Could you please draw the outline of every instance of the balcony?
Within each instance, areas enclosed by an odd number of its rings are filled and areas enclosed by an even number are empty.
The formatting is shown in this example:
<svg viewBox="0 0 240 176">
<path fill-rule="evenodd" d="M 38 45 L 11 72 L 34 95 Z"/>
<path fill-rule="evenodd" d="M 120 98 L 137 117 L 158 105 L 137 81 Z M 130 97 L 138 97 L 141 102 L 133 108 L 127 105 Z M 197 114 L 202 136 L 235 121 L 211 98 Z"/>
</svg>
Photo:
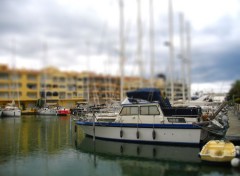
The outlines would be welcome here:
<svg viewBox="0 0 240 176">
<path fill-rule="evenodd" d="M 29 93 L 28 91 L 27 96 L 27 97 L 33 99 L 37 99 L 37 93 Z"/>
<path fill-rule="evenodd" d="M 0 80 L 6 80 L 4 81 L 9 80 L 10 77 L 8 73 L 0 73 Z"/>
</svg>

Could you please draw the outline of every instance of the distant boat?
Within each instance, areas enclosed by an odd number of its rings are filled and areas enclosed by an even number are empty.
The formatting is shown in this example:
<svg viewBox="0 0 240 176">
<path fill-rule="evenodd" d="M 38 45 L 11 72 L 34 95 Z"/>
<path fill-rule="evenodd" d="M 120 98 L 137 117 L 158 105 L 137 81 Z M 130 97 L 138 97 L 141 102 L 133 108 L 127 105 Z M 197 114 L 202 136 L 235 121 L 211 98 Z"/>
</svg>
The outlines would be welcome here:
<svg viewBox="0 0 240 176">
<path fill-rule="evenodd" d="M 11 102 L 13 103 L 8 103 L 2 111 L 2 117 L 19 117 L 21 116 L 21 112 L 20 108 L 17 107 L 14 101 Z"/>
<path fill-rule="evenodd" d="M 46 107 L 41 108 L 37 110 L 37 114 L 42 115 L 57 115 L 57 111 L 56 107 L 44 106 Z"/>
<path fill-rule="evenodd" d="M 236 150 L 234 145 L 233 143 L 221 140 L 212 140 L 210 141 L 204 145 L 202 149 L 199 154 L 201 159 L 204 161 L 215 162 L 231 162 L 232 159 L 235 158 L 236 154 Z"/>
<path fill-rule="evenodd" d="M 122 104 L 120 112 L 116 118 L 114 122 L 96 122 L 95 120 L 91 121 L 77 121 L 76 124 L 80 126 L 83 130 L 87 136 L 91 136 L 94 138 L 117 141 L 133 142 L 140 143 L 174 143 L 186 145 L 198 145 L 200 142 L 201 132 L 201 128 L 193 124 L 199 122 L 201 114 L 201 108 L 177 108 L 171 107 L 170 103 L 162 97 L 158 89 L 139 89 L 139 90 L 128 92 L 127 93 L 129 104 Z"/>
<path fill-rule="evenodd" d="M 70 110 L 66 108 L 62 107 L 57 107 L 57 110 L 56 111 L 58 116 L 65 116 L 69 114 L 70 114 Z"/>
</svg>

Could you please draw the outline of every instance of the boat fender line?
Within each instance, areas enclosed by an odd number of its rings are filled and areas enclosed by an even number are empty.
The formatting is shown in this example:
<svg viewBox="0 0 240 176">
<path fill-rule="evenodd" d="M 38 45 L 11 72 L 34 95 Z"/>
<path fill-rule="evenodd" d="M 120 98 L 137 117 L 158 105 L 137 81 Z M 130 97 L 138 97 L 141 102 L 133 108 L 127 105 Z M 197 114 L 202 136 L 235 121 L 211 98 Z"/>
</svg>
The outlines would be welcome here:
<svg viewBox="0 0 240 176">
<path fill-rule="evenodd" d="M 155 141 L 156 137 L 156 133 L 154 129 L 152 132 L 152 137 Z"/>
<path fill-rule="evenodd" d="M 120 152 L 122 155 L 123 151 L 123 146 L 121 144 L 120 148 Z"/>
<path fill-rule="evenodd" d="M 140 153 L 140 148 L 141 147 L 137 146 L 137 155 L 141 154 Z"/>
<path fill-rule="evenodd" d="M 75 132 L 77 132 L 77 125 L 75 125 Z"/>
<path fill-rule="evenodd" d="M 121 128 L 120 132 L 120 136 L 122 139 L 123 135 L 123 130 Z"/>
<path fill-rule="evenodd" d="M 138 130 L 136 133 L 137 140 L 138 139 L 140 138 L 140 134 Z"/>
<path fill-rule="evenodd" d="M 156 148 L 153 148 L 153 157 L 156 157 L 157 152 Z"/>
</svg>

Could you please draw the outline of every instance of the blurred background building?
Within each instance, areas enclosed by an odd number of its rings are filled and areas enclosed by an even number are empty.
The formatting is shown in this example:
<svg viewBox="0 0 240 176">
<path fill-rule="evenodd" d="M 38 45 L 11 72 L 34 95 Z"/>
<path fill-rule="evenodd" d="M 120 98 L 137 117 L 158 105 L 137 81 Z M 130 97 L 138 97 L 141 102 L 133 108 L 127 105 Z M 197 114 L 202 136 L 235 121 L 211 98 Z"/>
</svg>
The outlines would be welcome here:
<svg viewBox="0 0 240 176">
<path fill-rule="evenodd" d="M 56 104 L 60 106 L 73 107 L 78 103 L 87 103 L 92 105 L 107 104 L 113 101 L 120 101 L 120 77 L 108 75 L 98 74 L 91 72 L 71 72 L 61 71 L 54 67 L 48 67 L 41 70 L 12 69 L 5 65 L 0 65 L 0 106 L 3 106 L 14 100 L 23 110 L 34 108 L 38 100 L 44 100 L 49 104 Z M 127 91 L 134 90 L 143 87 L 150 87 L 150 81 L 151 80 L 134 76 L 128 76 L 124 78 L 124 86 L 123 93 L 125 97 Z M 159 73 L 154 80 L 154 87 L 166 92 L 166 95 L 170 97 L 171 93 L 170 84 L 167 84 L 165 75 Z M 175 100 L 182 99 L 182 84 L 175 81 L 175 93 Z"/>
</svg>

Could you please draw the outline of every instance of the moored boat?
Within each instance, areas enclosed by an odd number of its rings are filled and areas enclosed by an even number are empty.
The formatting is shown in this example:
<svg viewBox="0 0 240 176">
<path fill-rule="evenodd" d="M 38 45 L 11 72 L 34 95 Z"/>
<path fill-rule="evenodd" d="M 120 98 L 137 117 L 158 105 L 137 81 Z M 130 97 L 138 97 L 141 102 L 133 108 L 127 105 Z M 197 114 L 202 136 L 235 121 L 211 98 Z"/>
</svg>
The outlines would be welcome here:
<svg viewBox="0 0 240 176">
<path fill-rule="evenodd" d="M 201 114 L 201 108 L 177 108 L 171 107 L 170 103 L 162 97 L 158 89 L 140 89 L 140 90 L 129 92 L 127 94 L 129 103 L 123 104 L 119 113 L 114 122 L 96 122 L 95 120 L 91 121 L 77 121 L 76 124 L 80 126 L 83 130 L 87 136 L 91 136 L 95 138 L 110 140 L 130 142 L 145 143 L 173 143 L 187 145 L 196 145 L 200 144 L 201 128 L 193 124 L 199 122 Z"/>
<path fill-rule="evenodd" d="M 235 158 L 236 154 L 236 150 L 234 144 L 230 142 L 221 140 L 211 140 L 205 144 L 199 154 L 200 158 L 204 161 L 212 162 L 216 162 L 220 163 L 225 162 L 231 162 L 232 159 Z"/>
<path fill-rule="evenodd" d="M 37 114 L 42 115 L 56 115 L 57 113 L 56 108 L 43 107 L 45 108 L 41 108 L 37 110 Z"/>
<path fill-rule="evenodd" d="M 70 114 L 70 110 L 63 107 L 58 107 L 56 111 L 58 116 L 66 116 L 66 115 Z"/>
<path fill-rule="evenodd" d="M 2 111 L 2 117 L 20 117 L 21 115 L 21 111 L 19 107 L 18 108 L 13 100 L 12 103 L 8 103 Z"/>
</svg>

